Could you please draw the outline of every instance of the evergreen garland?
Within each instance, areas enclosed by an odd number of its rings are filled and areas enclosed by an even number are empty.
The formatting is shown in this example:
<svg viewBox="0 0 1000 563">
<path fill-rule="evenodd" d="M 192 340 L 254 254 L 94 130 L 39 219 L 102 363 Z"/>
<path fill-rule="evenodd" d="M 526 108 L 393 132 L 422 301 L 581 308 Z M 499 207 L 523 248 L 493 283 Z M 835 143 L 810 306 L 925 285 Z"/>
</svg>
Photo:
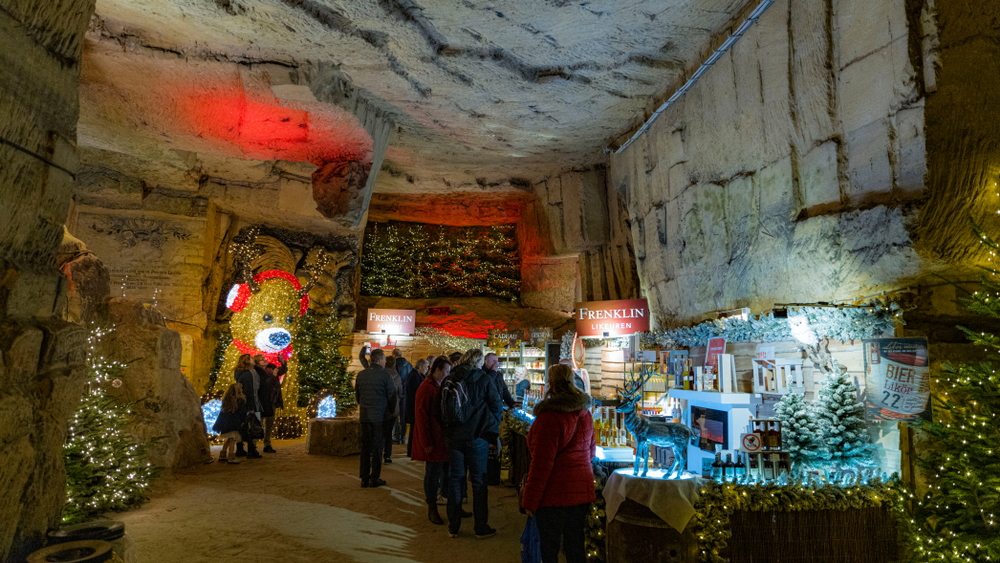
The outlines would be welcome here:
<svg viewBox="0 0 1000 563">
<path fill-rule="evenodd" d="M 773 314 L 752 316 L 747 320 L 737 317 L 707 321 L 694 326 L 669 329 L 656 329 L 642 334 L 644 344 L 651 347 L 668 348 L 703 346 L 713 337 L 725 337 L 727 342 L 774 342 L 791 339 L 793 335 L 788 320 L 793 318 L 805 317 L 809 327 L 820 339 L 847 340 L 877 337 L 901 323 L 901 307 L 893 301 L 883 303 L 872 300 L 863 305 L 842 308 L 832 307 L 802 307 L 796 310 L 788 310 L 788 318 L 775 318 Z"/>
<path fill-rule="evenodd" d="M 863 403 L 858 400 L 856 385 L 849 379 L 846 369 L 838 369 L 835 364 L 835 371 L 824 380 L 818 392 L 817 398 L 813 405 L 812 414 L 817 422 L 817 432 L 822 438 L 823 447 L 821 457 L 825 460 L 834 461 L 837 465 L 842 467 L 846 464 L 870 465 L 872 448 L 865 418 L 865 409 Z"/>
<path fill-rule="evenodd" d="M 520 298 L 520 261 L 514 225 L 500 225 L 489 227 L 451 227 L 410 223 L 391 222 L 386 224 L 370 223 L 365 236 L 365 243 L 361 259 L 360 294 L 386 297 L 427 298 L 450 296 L 492 296 L 515 302 Z"/>
<path fill-rule="evenodd" d="M 968 563 L 1000 560 L 1000 418 L 1000 377 L 996 372 L 999 362 L 992 360 L 955 366 L 944 363 L 940 382 L 947 390 L 934 397 L 936 421 L 924 421 L 921 426 L 929 440 L 921 450 L 918 460 L 928 479 L 928 490 L 913 506 L 915 525 L 918 530 L 915 543 L 918 562 Z M 998 270 L 984 267 L 989 276 L 981 279 L 981 288 L 962 300 L 969 310 L 986 317 L 994 324 L 1000 319 L 1000 284 L 996 280 Z M 1000 351 L 1000 337 L 994 333 L 959 327 L 972 343 L 994 353 Z M 976 227 L 980 243 L 988 247 L 990 256 L 995 258 L 999 249 L 994 240 Z"/>
<path fill-rule="evenodd" d="M 349 409 L 357 404 L 353 385 L 354 375 L 346 369 L 350 361 L 340 353 L 340 346 L 344 338 L 344 332 L 338 318 L 333 315 L 319 315 L 310 310 L 299 321 L 300 325 L 296 340 L 296 351 L 298 359 L 298 389 L 297 406 L 302 407 L 308 406 L 315 393 L 325 389 L 330 391 L 336 399 L 338 410 Z"/>
<path fill-rule="evenodd" d="M 774 407 L 776 418 L 782 421 L 782 449 L 789 452 L 793 473 L 800 474 L 803 464 L 814 460 L 821 456 L 824 448 L 819 436 L 818 425 L 802 395 L 795 393 L 787 393 Z"/>
<path fill-rule="evenodd" d="M 868 484 L 856 484 L 845 487 L 829 484 L 814 487 L 796 483 L 788 485 L 750 485 L 720 484 L 707 479 L 698 499 L 694 504 L 695 513 L 688 525 L 699 540 L 701 560 L 706 563 L 728 563 L 722 554 L 732 535 L 729 515 L 735 511 L 804 511 L 838 510 L 887 507 L 895 518 L 898 529 L 904 538 L 911 537 L 909 520 L 905 507 L 906 492 L 895 478 L 886 483 L 877 478 Z"/>
<path fill-rule="evenodd" d="M 70 421 L 66 441 L 63 447 L 63 460 L 66 473 L 66 502 L 63 509 L 62 521 L 66 524 L 82 522 L 108 511 L 120 511 L 140 504 L 146 500 L 149 486 L 161 470 L 146 463 L 146 453 L 151 443 L 139 444 L 127 432 L 131 405 L 120 403 L 106 392 L 107 386 L 120 387 L 125 366 L 114 361 L 106 360 L 99 352 L 100 339 L 108 332 L 96 328 L 88 337 L 87 366 L 89 377 L 78 409 Z"/>
</svg>

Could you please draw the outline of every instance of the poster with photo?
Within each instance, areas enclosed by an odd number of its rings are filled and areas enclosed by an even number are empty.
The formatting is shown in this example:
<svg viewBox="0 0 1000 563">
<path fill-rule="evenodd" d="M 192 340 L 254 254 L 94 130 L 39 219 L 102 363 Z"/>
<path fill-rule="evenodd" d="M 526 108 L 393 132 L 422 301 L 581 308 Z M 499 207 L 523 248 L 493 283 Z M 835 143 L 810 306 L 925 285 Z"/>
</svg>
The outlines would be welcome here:
<svg viewBox="0 0 1000 563">
<path fill-rule="evenodd" d="M 907 422 L 915 422 L 921 419 L 930 420 L 931 416 L 928 351 L 926 338 L 884 338 L 863 340 L 866 389 L 866 412 L 871 419 Z"/>
</svg>

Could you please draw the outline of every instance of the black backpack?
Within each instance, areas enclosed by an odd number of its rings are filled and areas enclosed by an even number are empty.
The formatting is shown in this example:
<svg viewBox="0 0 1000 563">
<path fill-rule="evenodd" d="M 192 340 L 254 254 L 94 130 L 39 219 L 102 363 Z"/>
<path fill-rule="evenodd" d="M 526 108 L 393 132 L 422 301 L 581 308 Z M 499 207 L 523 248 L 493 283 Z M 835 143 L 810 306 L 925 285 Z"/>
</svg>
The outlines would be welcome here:
<svg viewBox="0 0 1000 563">
<path fill-rule="evenodd" d="M 462 382 L 449 378 L 442 383 L 441 398 L 441 421 L 443 426 L 448 427 L 463 424 L 468 421 L 471 411 L 469 401 L 469 397 Z"/>
</svg>

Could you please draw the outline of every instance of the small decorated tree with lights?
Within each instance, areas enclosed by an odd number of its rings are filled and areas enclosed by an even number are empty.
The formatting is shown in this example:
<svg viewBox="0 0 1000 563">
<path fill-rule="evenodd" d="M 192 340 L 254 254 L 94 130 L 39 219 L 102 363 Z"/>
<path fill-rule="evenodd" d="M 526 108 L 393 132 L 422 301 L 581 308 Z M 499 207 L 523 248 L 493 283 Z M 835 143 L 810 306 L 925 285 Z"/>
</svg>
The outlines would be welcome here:
<svg viewBox="0 0 1000 563">
<path fill-rule="evenodd" d="M 818 392 L 818 397 L 813 406 L 813 415 L 817 423 L 817 435 L 821 437 L 823 444 L 821 458 L 838 467 L 844 467 L 858 465 L 870 465 L 872 449 L 865 419 L 864 404 L 858 400 L 856 385 L 850 380 L 846 371 L 834 363 L 833 372 L 829 374 Z"/>
<path fill-rule="evenodd" d="M 792 469 L 797 472 L 802 468 L 803 464 L 808 463 L 822 456 L 823 452 L 823 445 L 818 436 L 818 425 L 817 421 L 810 412 L 810 406 L 804 401 L 804 396 L 796 393 L 790 393 L 783 396 L 781 400 L 775 405 L 776 418 L 782 421 L 782 448 L 789 453 L 792 464 Z"/>
<path fill-rule="evenodd" d="M 918 457 L 929 478 L 928 490 L 915 508 L 915 524 L 918 530 L 916 552 L 918 560 L 953 563 L 1000 561 L 1000 418 L 1000 377 L 997 373 L 998 361 L 986 361 L 958 366 L 943 364 L 941 382 L 948 390 L 934 399 L 937 420 L 923 423 L 922 428 L 930 439 Z M 997 281 L 998 269 L 984 268 L 990 275 L 982 280 L 982 288 L 964 299 L 969 310 L 986 317 L 994 324 L 1000 317 L 1000 285 Z M 966 334 L 972 343 L 994 353 L 1000 352 L 1000 338 L 997 334 L 957 327 Z M 981 244 L 986 245 L 994 257 L 1000 249 L 994 240 L 977 229 Z"/>
<path fill-rule="evenodd" d="M 307 406 L 315 393 L 326 388 L 336 397 L 338 409 L 350 408 L 356 404 L 353 385 L 353 375 L 346 369 L 350 361 L 341 354 L 339 348 L 344 336 L 339 319 L 332 315 L 317 315 L 310 311 L 300 319 L 300 327 L 297 340 L 297 351 L 299 362 L 298 376 L 299 382 L 297 402 L 299 406 Z"/>
<path fill-rule="evenodd" d="M 99 329 L 89 335 L 87 365 L 89 378 L 77 412 L 70 421 L 63 456 L 66 478 L 66 503 L 63 510 L 63 522 L 68 524 L 81 522 L 108 511 L 119 511 L 141 504 L 147 497 L 148 488 L 160 469 L 152 466 L 146 460 L 146 451 L 150 444 L 140 444 L 127 434 L 130 410 L 129 405 L 117 402 L 107 391 L 108 386 L 120 387 L 124 366 L 118 362 L 106 360 L 100 353 L 100 338 L 107 333 Z"/>
</svg>

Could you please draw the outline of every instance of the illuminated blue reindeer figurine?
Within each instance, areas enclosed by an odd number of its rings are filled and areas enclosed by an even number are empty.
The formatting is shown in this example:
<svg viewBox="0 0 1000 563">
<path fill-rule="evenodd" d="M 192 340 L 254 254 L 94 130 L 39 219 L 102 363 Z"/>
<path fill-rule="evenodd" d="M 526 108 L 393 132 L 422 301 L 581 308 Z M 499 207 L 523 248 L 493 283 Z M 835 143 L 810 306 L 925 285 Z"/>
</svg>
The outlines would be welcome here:
<svg viewBox="0 0 1000 563">
<path fill-rule="evenodd" d="M 643 385 L 654 373 L 652 364 L 643 363 L 639 370 L 640 380 L 636 380 L 633 369 L 628 370 L 622 392 L 622 403 L 616 410 L 623 413 L 625 426 L 636 438 L 636 458 L 633 468 L 633 475 L 637 475 L 640 463 L 642 464 L 642 477 L 646 476 L 648 469 L 649 445 L 672 448 L 674 456 L 674 462 L 664 475 L 664 479 L 682 477 L 687 468 L 687 447 L 695 432 L 684 424 L 648 421 L 636 413 L 636 405 L 641 399 Z"/>
</svg>

